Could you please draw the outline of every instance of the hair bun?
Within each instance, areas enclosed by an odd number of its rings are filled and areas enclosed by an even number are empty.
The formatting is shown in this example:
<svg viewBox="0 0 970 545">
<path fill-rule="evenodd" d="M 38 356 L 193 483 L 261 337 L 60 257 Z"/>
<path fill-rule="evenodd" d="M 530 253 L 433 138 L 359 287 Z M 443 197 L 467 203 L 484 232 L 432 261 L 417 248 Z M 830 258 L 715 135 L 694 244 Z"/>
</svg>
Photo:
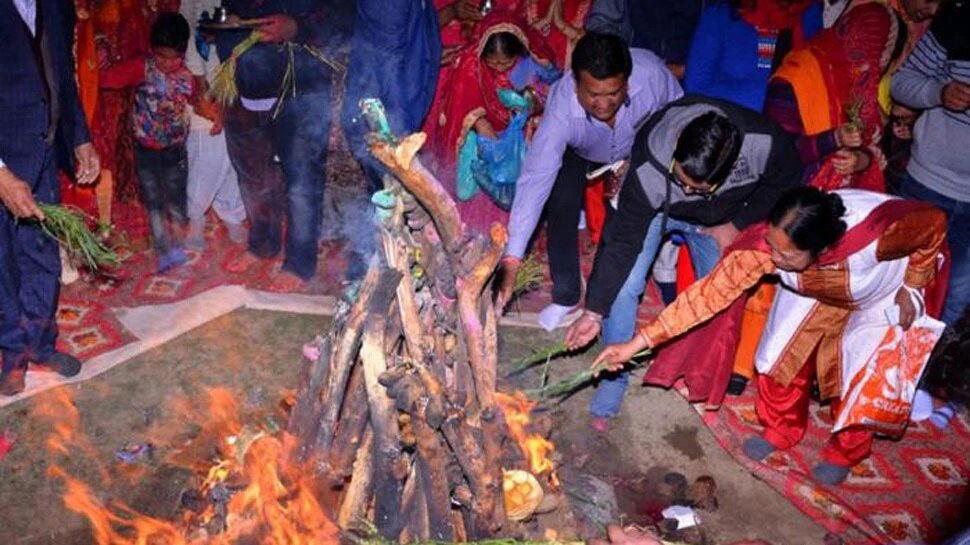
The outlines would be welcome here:
<svg viewBox="0 0 970 545">
<path fill-rule="evenodd" d="M 826 193 L 827 199 L 827 204 L 833 217 L 841 218 L 846 214 L 846 209 L 842 199 L 837 193 Z"/>
</svg>

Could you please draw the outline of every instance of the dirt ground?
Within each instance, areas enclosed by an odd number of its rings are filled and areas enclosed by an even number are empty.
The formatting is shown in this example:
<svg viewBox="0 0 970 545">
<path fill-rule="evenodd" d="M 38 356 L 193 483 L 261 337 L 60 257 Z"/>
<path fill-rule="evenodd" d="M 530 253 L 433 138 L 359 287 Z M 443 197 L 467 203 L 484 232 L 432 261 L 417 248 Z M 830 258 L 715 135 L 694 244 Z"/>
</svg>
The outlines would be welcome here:
<svg viewBox="0 0 970 545">
<path fill-rule="evenodd" d="M 103 502 L 119 500 L 156 517 L 170 516 L 188 475 L 163 461 L 167 452 L 199 432 L 186 406 L 203 406 L 206 388 L 222 387 L 233 393 L 245 418 L 265 426 L 277 425 L 279 401 L 287 390 L 295 388 L 302 363 L 301 346 L 326 329 L 328 318 L 262 311 L 238 310 L 145 353 L 88 382 L 42 394 L 0 410 L 0 429 L 18 434 L 13 450 L 0 463 L 0 545 L 84 545 L 95 542 L 86 521 L 67 510 L 61 498 L 63 482 L 49 473 L 53 465 L 90 484 Z M 584 390 L 549 410 L 555 424 L 552 438 L 568 471 L 586 473 L 614 486 L 621 516 L 629 523 L 642 522 L 656 510 L 657 488 L 666 473 L 679 472 L 692 481 L 703 474 L 715 477 L 721 507 L 714 513 L 701 512 L 702 528 L 711 545 L 747 538 L 760 538 L 779 545 L 821 544 L 825 531 L 740 466 L 718 446 L 693 409 L 675 393 L 632 386 L 621 415 L 604 435 L 589 430 L 586 407 L 591 390 Z M 559 338 L 533 329 L 503 328 L 500 337 L 502 362 L 510 362 Z M 88 447 L 54 455 L 45 447 L 56 422 L 67 422 L 76 417 Z M 148 442 L 155 444 L 155 454 L 128 464 L 117 461 L 116 450 Z M 551 368 L 552 379 L 588 365 L 591 354 L 557 361 Z M 506 387 L 532 387 L 539 379 L 538 372 L 528 371 L 505 383 Z M 72 401 L 63 403 L 65 392 Z"/>
</svg>

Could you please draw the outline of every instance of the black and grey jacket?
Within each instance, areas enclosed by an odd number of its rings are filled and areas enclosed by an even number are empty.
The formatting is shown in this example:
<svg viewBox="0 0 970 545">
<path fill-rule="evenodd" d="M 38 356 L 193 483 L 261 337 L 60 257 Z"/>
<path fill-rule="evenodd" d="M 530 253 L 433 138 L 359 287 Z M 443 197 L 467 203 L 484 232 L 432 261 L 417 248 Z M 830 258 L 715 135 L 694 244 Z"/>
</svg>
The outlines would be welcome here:
<svg viewBox="0 0 970 545">
<path fill-rule="evenodd" d="M 594 262 L 586 299 L 587 309 L 605 316 L 626 279 L 642 247 L 651 221 L 666 210 L 671 218 L 708 227 L 731 221 L 739 230 L 767 218 L 769 211 L 784 191 L 802 183 L 802 164 L 790 136 L 772 120 L 752 110 L 720 100 L 696 96 L 689 96 L 672 103 L 652 115 L 638 133 L 632 149 L 630 170 L 621 189 L 616 213 L 607 225 Z M 724 183 L 711 195 L 686 194 L 679 184 L 673 183 L 670 171 L 674 149 L 682 129 L 693 119 L 712 110 L 725 115 L 742 133 L 743 139 L 739 157 Z"/>
</svg>

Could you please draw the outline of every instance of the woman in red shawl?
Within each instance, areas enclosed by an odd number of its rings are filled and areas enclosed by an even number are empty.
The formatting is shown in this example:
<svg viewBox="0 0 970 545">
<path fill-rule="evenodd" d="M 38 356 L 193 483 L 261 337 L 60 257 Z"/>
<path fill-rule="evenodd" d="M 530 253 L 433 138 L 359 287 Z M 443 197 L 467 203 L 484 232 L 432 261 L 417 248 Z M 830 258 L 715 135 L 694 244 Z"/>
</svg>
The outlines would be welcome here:
<svg viewBox="0 0 970 545">
<path fill-rule="evenodd" d="M 899 37 L 905 30 L 894 11 L 883 3 L 871 2 L 850 6 L 833 27 L 820 33 L 803 49 L 789 53 L 769 84 L 764 113 L 776 120 L 789 132 L 797 136 L 797 143 L 803 162 L 809 166 L 804 175 L 810 184 L 823 189 L 853 187 L 885 192 L 882 170 L 884 161 L 879 145 L 883 123 L 878 99 L 880 81 L 905 41 Z"/>
<path fill-rule="evenodd" d="M 551 54 L 541 38 L 519 18 L 510 12 L 492 11 L 476 25 L 474 41 L 464 47 L 451 66 L 443 70 L 435 100 L 425 124 L 432 169 L 453 196 L 458 196 L 456 181 L 458 154 L 471 130 L 480 136 L 494 138 L 507 127 L 514 113 L 502 103 L 497 92 L 501 89 L 525 90 L 529 86 L 541 100 L 547 85 L 559 77 L 560 71 L 551 63 Z M 507 213 L 492 202 L 488 196 L 480 191 L 468 199 L 458 201 L 459 210 L 467 226 L 473 230 L 485 232 L 494 221 L 507 221 Z"/>
</svg>

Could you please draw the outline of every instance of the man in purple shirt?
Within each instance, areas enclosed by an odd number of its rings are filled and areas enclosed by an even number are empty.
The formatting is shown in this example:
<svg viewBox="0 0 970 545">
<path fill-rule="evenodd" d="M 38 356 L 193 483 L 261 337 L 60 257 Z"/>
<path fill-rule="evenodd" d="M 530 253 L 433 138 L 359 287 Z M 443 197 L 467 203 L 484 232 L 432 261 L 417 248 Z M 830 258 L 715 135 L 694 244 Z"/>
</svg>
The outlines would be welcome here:
<svg viewBox="0 0 970 545">
<path fill-rule="evenodd" d="M 549 330 L 554 329 L 580 299 L 581 283 L 578 250 L 578 224 L 583 202 L 586 174 L 600 166 L 628 158 L 638 126 L 652 113 L 683 94 L 680 85 L 658 57 L 646 50 L 628 49 L 620 37 L 590 31 L 578 42 L 572 56 L 572 77 L 568 74 L 552 86 L 541 123 L 527 152 L 521 173 L 516 183 L 516 194 L 509 223 L 509 242 L 502 263 L 502 280 L 497 303 L 501 309 L 510 299 L 516 273 L 544 210 L 547 222 L 548 251 L 553 287 L 553 304 L 540 312 L 540 323 Z"/>
</svg>

